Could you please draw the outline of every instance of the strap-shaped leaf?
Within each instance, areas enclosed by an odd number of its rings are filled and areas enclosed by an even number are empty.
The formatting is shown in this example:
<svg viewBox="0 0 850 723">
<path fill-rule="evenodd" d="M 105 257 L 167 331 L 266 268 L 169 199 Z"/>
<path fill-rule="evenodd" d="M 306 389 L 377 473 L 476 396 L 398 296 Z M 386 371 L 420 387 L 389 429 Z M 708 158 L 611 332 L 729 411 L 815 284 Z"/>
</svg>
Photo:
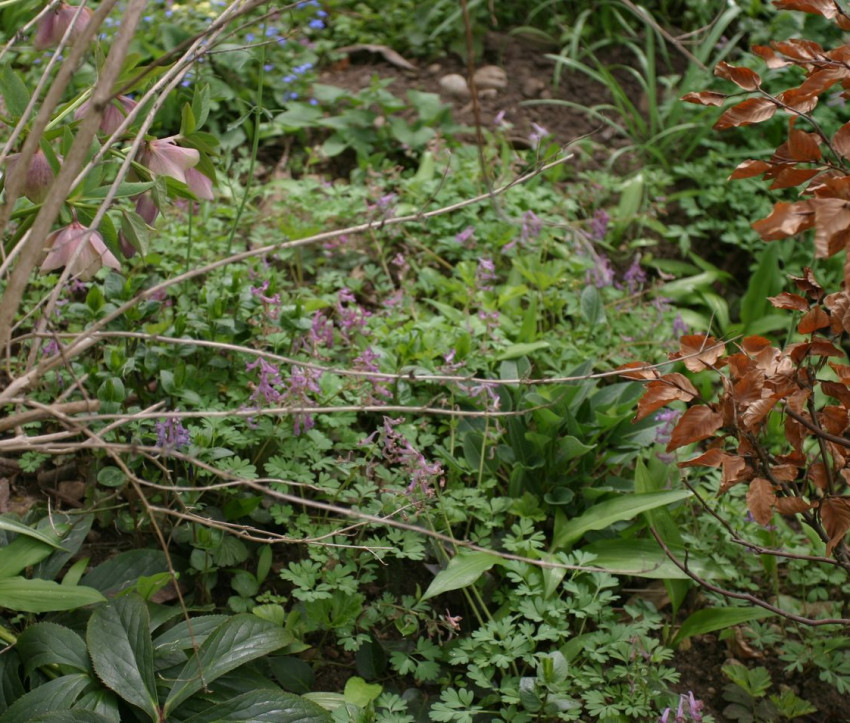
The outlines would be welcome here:
<svg viewBox="0 0 850 723">
<path fill-rule="evenodd" d="M 49 535 L 34 529 L 10 517 L 0 515 L 0 530 L 17 533 L 23 535 L 39 540 L 55 548 L 61 547 L 55 536 Z"/>
<path fill-rule="evenodd" d="M 153 658 L 153 649 L 149 628 L 149 615 L 144 601 L 137 595 L 130 595 L 117 599 L 98 609 L 92 614 L 87 627 L 87 642 L 95 671 L 104 684 L 129 703 L 142 709 L 155 721 L 159 721 L 159 714 Z"/>
<path fill-rule="evenodd" d="M 277 650 L 291 642 L 291 635 L 280 627 L 249 614 L 239 614 L 231 617 L 214 631 L 201 646 L 196 655 L 192 655 L 179 674 L 164 706 L 165 718 L 185 700 L 219 677 L 243 664 Z"/>
<path fill-rule="evenodd" d="M 483 573 L 502 561 L 497 555 L 479 551 L 461 551 L 453 558 L 449 562 L 446 568 L 438 573 L 421 599 L 426 600 L 441 594 L 466 587 L 476 582 Z"/>
<path fill-rule="evenodd" d="M 38 613 L 69 610 L 94 603 L 105 602 L 105 598 L 96 590 L 83 586 L 61 585 L 53 581 L 38 579 L 27 579 L 18 576 L 0 579 L 0 606 L 17 611 Z"/>
<path fill-rule="evenodd" d="M 184 723 L 213 723 L 217 721 L 249 721 L 260 723 L 329 723 L 332 719 L 330 714 L 320 706 L 297 695 L 271 690 L 258 690 L 240 695 L 225 703 L 216 705 L 188 719 Z"/>
<path fill-rule="evenodd" d="M 19 636 L 16 647 L 24 665 L 25 674 L 28 678 L 36 668 L 46 665 L 57 665 L 71 670 L 62 672 L 76 672 L 91 673 L 91 667 L 86 644 L 82 637 L 69 628 L 50 622 L 41 622 L 30 626 Z"/>
<path fill-rule="evenodd" d="M 44 684 L 27 693 L 14 702 L 4 713 L 0 719 L 0 723 L 20 723 L 24 721 L 34 721 L 44 714 L 54 711 L 68 711 L 85 688 L 93 682 L 90 676 L 80 673 L 59 677 Z"/>
</svg>

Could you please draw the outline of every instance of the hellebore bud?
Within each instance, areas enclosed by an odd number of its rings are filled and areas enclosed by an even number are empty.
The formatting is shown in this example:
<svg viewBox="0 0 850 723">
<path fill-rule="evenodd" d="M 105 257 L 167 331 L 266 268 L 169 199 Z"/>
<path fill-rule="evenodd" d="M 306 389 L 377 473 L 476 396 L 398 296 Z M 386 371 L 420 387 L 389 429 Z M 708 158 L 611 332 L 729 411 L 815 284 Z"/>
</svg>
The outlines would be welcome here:
<svg viewBox="0 0 850 723">
<path fill-rule="evenodd" d="M 70 38 L 74 40 L 80 34 L 91 19 L 93 14 L 91 10 L 87 7 L 81 10 L 76 6 L 72 6 L 62 1 L 53 11 L 49 12 L 40 19 L 33 43 L 36 50 L 42 50 L 59 45 L 68 27 L 72 26 Z"/>
<path fill-rule="evenodd" d="M 130 111 L 137 105 L 137 102 L 128 96 L 120 95 L 109 102 L 105 109 L 99 125 L 99 130 L 106 135 L 110 135 L 116 131 Z M 86 101 L 77 110 L 74 114 L 75 120 L 79 120 L 85 116 L 90 106 L 90 101 Z"/>
<path fill-rule="evenodd" d="M 20 192 L 33 203 L 40 204 L 45 200 L 55 177 L 52 169 L 45 155 L 41 150 L 37 149 L 32 157 Z M 7 159 L 7 174 L 11 175 L 17 166 L 20 159 L 20 154 L 12 154 Z"/>
</svg>

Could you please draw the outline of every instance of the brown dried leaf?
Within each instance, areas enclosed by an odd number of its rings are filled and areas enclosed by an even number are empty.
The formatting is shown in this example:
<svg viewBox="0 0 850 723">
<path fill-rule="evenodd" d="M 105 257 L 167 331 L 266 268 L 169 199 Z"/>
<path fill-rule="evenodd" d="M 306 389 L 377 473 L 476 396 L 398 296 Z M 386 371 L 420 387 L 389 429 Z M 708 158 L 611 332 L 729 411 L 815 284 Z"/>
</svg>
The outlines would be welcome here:
<svg viewBox="0 0 850 723">
<path fill-rule="evenodd" d="M 722 60 L 714 67 L 714 75 L 731 81 L 743 89 L 749 91 L 755 91 L 761 86 L 761 79 L 757 73 L 750 69 L 745 67 L 731 65 Z"/>
<path fill-rule="evenodd" d="M 788 167 L 780 171 L 769 188 L 774 190 L 793 187 L 806 182 L 822 171 L 818 168 L 810 169 Z"/>
<path fill-rule="evenodd" d="M 636 361 L 627 363 L 617 367 L 616 371 L 620 372 L 620 376 L 632 380 L 654 380 L 660 378 L 657 369 L 651 367 L 643 362 Z"/>
<path fill-rule="evenodd" d="M 638 403 L 638 408 L 635 421 L 645 418 L 649 414 L 665 406 L 673 401 L 691 401 L 698 396 L 698 392 L 691 382 L 684 375 L 677 373 L 670 373 L 648 384 L 646 390 Z"/>
<path fill-rule="evenodd" d="M 680 101 L 707 106 L 722 106 L 729 96 L 721 93 L 709 91 L 703 91 L 701 92 L 690 92 L 681 97 Z"/>
<path fill-rule="evenodd" d="M 753 223 L 752 228 L 766 241 L 780 240 L 797 234 L 812 227 L 815 221 L 813 210 L 810 205 L 810 201 L 800 202 L 776 202 L 770 215 Z"/>
<path fill-rule="evenodd" d="M 800 88 L 793 88 L 782 92 L 776 96 L 785 106 L 800 113 L 809 113 L 815 108 L 820 98 L 816 95 L 805 91 Z"/>
<path fill-rule="evenodd" d="M 785 417 L 785 437 L 798 454 L 802 454 L 802 447 L 807 435 L 807 431 L 804 426 L 789 416 Z"/>
<path fill-rule="evenodd" d="M 829 366 L 831 367 L 838 377 L 840 382 L 846 385 L 850 386 L 850 366 L 833 362 L 829 362 Z"/>
<path fill-rule="evenodd" d="M 792 38 L 785 41 L 781 41 L 772 43 L 772 47 L 779 52 L 795 60 L 809 61 L 820 57 L 824 57 L 824 51 L 821 45 L 813 41 L 797 38 Z"/>
<path fill-rule="evenodd" d="M 766 348 L 771 346 L 771 341 L 763 336 L 751 335 L 742 339 L 741 346 L 747 354 L 754 356 L 759 354 Z"/>
<path fill-rule="evenodd" d="M 753 402 L 741 415 L 744 426 L 748 430 L 752 430 L 762 422 L 778 401 L 776 397 L 770 397 Z"/>
<path fill-rule="evenodd" d="M 792 159 L 798 162 L 814 162 L 820 160 L 822 156 L 819 144 L 819 137 L 812 133 L 808 133 L 804 131 L 796 129 L 792 129 L 789 134 L 788 143 L 788 148 Z"/>
<path fill-rule="evenodd" d="M 827 295 L 824 300 L 824 304 L 831 311 L 831 320 L 837 324 L 839 329 L 850 333 L 850 293 L 843 289 L 842 291 Z"/>
<path fill-rule="evenodd" d="M 825 381 L 821 383 L 821 389 L 826 395 L 839 400 L 845 409 L 850 409 L 850 390 L 844 385 L 837 382 L 829 381 Z"/>
<path fill-rule="evenodd" d="M 834 435 L 841 435 L 850 423 L 847 410 L 845 408 L 834 405 L 825 405 L 820 412 L 820 418 L 821 426 L 828 432 Z"/>
<path fill-rule="evenodd" d="M 828 19 L 834 19 L 838 13 L 838 9 L 835 5 L 834 0 L 774 0 L 774 4 L 780 9 L 789 10 L 795 10 L 820 15 Z"/>
<path fill-rule="evenodd" d="M 798 325 L 797 330 L 800 334 L 810 334 L 816 330 L 829 327 L 829 317 L 821 307 L 816 307 L 809 310 L 802 318 Z"/>
<path fill-rule="evenodd" d="M 693 372 L 698 372 L 713 366 L 725 352 L 725 345 L 719 343 L 714 337 L 703 334 L 693 334 L 680 337 L 680 347 L 679 351 L 670 355 L 670 359 L 682 359 L 687 369 Z"/>
<path fill-rule="evenodd" d="M 718 467 L 726 460 L 731 458 L 730 454 L 718 448 L 712 448 L 692 459 L 677 463 L 680 468 L 699 466 Z"/>
<path fill-rule="evenodd" d="M 816 280 L 810 267 L 804 267 L 802 277 L 791 276 L 788 278 L 793 281 L 800 291 L 804 293 L 811 299 L 817 301 L 823 296 L 823 290 L 821 286 Z"/>
<path fill-rule="evenodd" d="M 809 468 L 807 475 L 813 485 L 824 492 L 828 487 L 828 479 L 826 467 L 823 462 L 814 462 Z"/>
<path fill-rule="evenodd" d="M 724 460 L 722 464 L 722 483 L 718 491 L 718 496 L 724 493 L 729 489 L 736 484 L 750 479 L 754 474 L 747 464 L 746 459 L 741 456 L 733 456 Z"/>
<path fill-rule="evenodd" d="M 765 98 L 750 98 L 730 108 L 724 112 L 713 126 L 715 130 L 720 130 L 758 123 L 771 118 L 775 113 L 778 107 L 772 100 Z"/>
<path fill-rule="evenodd" d="M 768 297 L 768 299 L 774 307 L 799 311 L 804 311 L 808 310 L 809 306 L 808 302 L 801 296 L 790 292 L 782 292 L 774 297 Z"/>
<path fill-rule="evenodd" d="M 752 516 L 760 525 L 768 525 L 772 516 L 772 509 L 776 501 L 776 496 L 771 483 L 767 479 L 758 477 L 750 482 L 746 495 L 747 505 Z"/>
<path fill-rule="evenodd" d="M 751 159 L 745 161 L 738 165 L 733 173 L 729 176 L 728 180 L 744 179 L 754 177 L 762 174 L 772 169 L 773 165 L 765 161 Z"/>
<path fill-rule="evenodd" d="M 781 57 L 770 47 L 761 45 L 754 45 L 750 48 L 755 54 L 763 58 L 770 69 L 774 69 L 784 67 L 791 64 L 791 62 Z"/>
<path fill-rule="evenodd" d="M 665 451 L 670 452 L 682 446 L 706 439 L 711 436 L 722 426 L 723 422 L 722 416 L 706 405 L 696 405 L 686 410 L 672 431 L 670 441 Z"/>
<path fill-rule="evenodd" d="M 804 512 L 813 506 L 803 498 L 795 497 L 780 497 L 775 500 L 775 508 L 778 513 L 782 515 L 792 515 Z"/>
<path fill-rule="evenodd" d="M 782 464 L 771 467 L 771 474 L 773 478 L 779 481 L 789 482 L 794 481 L 797 477 L 800 469 L 796 466 L 791 464 Z"/>
<path fill-rule="evenodd" d="M 810 206 L 815 215 L 815 249 L 817 258 L 828 258 L 844 248 L 850 237 L 850 203 L 840 198 L 817 198 L 810 201 Z"/>
<path fill-rule="evenodd" d="M 832 145 L 836 152 L 846 159 L 850 159 L 850 122 L 847 122 L 838 129 L 834 135 L 832 141 Z"/>
<path fill-rule="evenodd" d="M 820 514 L 824 529 L 829 537 L 826 549 L 827 556 L 831 555 L 836 546 L 844 537 L 850 527 L 850 498 L 844 497 L 825 498 L 820 505 Z"/>
<path fill-rule="evenodd" d="M 811 345 L 810 354 L 814 356 L 833 356 L 844 357 L 845 353 L 839 349 L 832 343 L 824 339 L 815 339 Z"/>
</svg>

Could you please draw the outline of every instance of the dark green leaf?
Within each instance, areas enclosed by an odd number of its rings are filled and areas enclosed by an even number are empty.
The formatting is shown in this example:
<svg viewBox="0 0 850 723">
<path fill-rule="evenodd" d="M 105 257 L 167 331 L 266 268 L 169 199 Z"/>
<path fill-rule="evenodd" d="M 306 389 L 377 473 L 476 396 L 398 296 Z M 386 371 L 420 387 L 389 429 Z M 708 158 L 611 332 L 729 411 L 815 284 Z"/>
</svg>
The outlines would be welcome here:
<svg viewBox="0 0 850 723">
<path fill-rule="evenodd" d="M 60 549 L 56 550 L 47 558 L 34 567 L 32 576 L 47 579 L 54 579 L 69 560 L 78 552 L 90 530 L 94 517 L 91 513 L 84 515 L 77 515 L 72 518 L 68 518 L 72 528 L 62 540 Z"/>
<path fill-rule="evenodd" d="M 298 696 L 280 691 L 262 690 L 242 694 L 225 703 L 214 706 L 186 720 L 185 723 L 209 723 L 245 721 L 260 723 L 330 723 L 333 719 L 328 712 L 318 705 Z"/>
<path fill-rule="evenodd" d="M 13 71 L 9 64 L 5 64 L 0 72 L 0 89 L 7 109 L 16 120 L 23 115 L 30 100 L 30 93 L 25 84 L 17 73 Z"/>
<path fill-rule="evenodd" d="M 6 710 L 9 705 L 24 695 L 25 691 L 21 679 L 20 671 L 21 663 L 20 659 L 16 651 L 13 649 L 7 651 L 2 655 L 0 655 L 0 713 Z"/>
<path fill-rule="evenodd" d="M 55 548 L 61 548 L 61 544 L 57 540 L 56 536 L 44 533 L 27 526 L 15 519 L 4 515 L 0 515 L 0 530 L 16 533 L 30 537 L 50 545 Z"/>
<path fill-rule="evenodd" d="M 79 607 L 100 602 L 105 602 L 105 598 L 95 589 L 82 586 L 61 585 L 53 581 L 38 579 L 27 579 L 20 577 L 0 579 L 0 606 L 16 611 L 37 613 L 70 610 Z"/>
<path fill-rule="evenodd" d="M 140 576 L 148 576 L 158 573 L 168 571 L 168 566 L 164 555 L 161 550 L 143 549 L 129 551 L 121 553 L 99 565 L 83 577 L 81 582 L 106 594 L 113 594 L 135 583 Z"/>
<path fill-rule="evenodd" d="M 164 706 L 166 716 L 188 698 L 219 677 L 245 663 L 268 654 L 289 644 L 292 640 L 291 633 L 249 614 L 234 615 L 215 630 L 201 646 L 196 655 L 191 656 L 179 674 Z"/>
<path fill-rule="evenodd" d="M 775 615 L 775 613 L 760 607 L 722 607 L 702 609 L 689 616 L 681 626 L 673 641 L 674 647 L 690 636 L 699 635 Z"/>
<path fill-rule="evenodd" d="M 144 601 L 136 593 L 117 599 L 98 609 L 92 614 L 87 627 L 87 642 L 95 671 L 104 684 L 129 703 L 142 709 L 155 721 L 159 720 L 158 704 L 153 659 L 153 649 L 149 629 L 149 615 Z"/>
<path fill-rule="evenodd" d="M 591 285 L 586 285 L 581 293 L 580 302 L 580 307 L 582 316 L 589 325 L 594 326 L 605 323 L 605 312 L 601 297 L 595 286 Z"/>
<path fill-rule="evenodd" d="M 12 577 L 25 569 L 47 558 L 53 551 L 55 547 L 29 537 L 17 536 L 10 544 L 0 548 L 0 579 Z"/>
<path fill-rule="evenodd" d="M 57 712 L 69 710 L 85 688 L 94 681 L 86 674 L 79 673 L 64 676 L 51 680 L 24 695 L 13 703 L 0 718 L 0 723 L 22 723 L 34 720 L 39 716 L 53 711 Z"/>
<path fill-rule="evenodd" d="M 40 622 L 30 626 L 19 636 L 16 646 L 24 666 L 25 674 L 28 678 L 37 667 L 57 664 L 64 673 L 76 672 L 91 673 L 91 667 L 85 642 L 80 635 L 68 628 L 51 622 Z"/>
</svg>

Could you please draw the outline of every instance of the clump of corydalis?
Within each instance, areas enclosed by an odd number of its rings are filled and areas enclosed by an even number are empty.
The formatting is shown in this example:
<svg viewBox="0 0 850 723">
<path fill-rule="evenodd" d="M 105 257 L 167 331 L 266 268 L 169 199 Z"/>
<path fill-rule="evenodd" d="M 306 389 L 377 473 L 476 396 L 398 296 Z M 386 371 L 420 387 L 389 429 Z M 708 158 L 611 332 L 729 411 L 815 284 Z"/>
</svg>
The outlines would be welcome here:
<svg viewBox="0 0 850 723">
<path fill-rule="evenodd" d="M 381 453 L 382 460 L 388 464 L 399 465 L 409 482 L 406 488 L 407 495 L 418 489 L 424 496 L 434 496 L 434 483 L 441 487 L 445 485 L 444 470 L 439 462 L 428 462 L 422 453 L 418 451 L 397 428 L 405 419 L 384 416 L 382 426 L 362 441 L 360 445 L 376 444 Z"/>
<path fill-rule="evenodd" d="M 191 441 L 191 433 L 181 423 L 178 417 L 169 417 L 165 419 L 157 421 L 155 425 L 155 430 L 157 437 L 156 447 L 166 450 L 178 450 L 182 448 L 188 447 Z"/>
<path fill-rule="evenodd" d="M 46 239 L 47 256 L 40 268 L 42 274 L 69 265 L 71 273 L 84 280 L 90 280 L 101 267 L 105 266 L 118 270 L 122 267 L 116 258 L 106 246 L 101 235 L 95 231 L 86 227 L 74 220 L 71 224 L 50 234 Z"/>
<path fill-rule="evenodd" d="M 316 369 L 293 366 L 289 379 L 284 381 L 278 367 L 262 358 L 246 364 L 246 371 L 259 370 L 259 381 L 251 384 L 253 388 L 250 400 L 256 407 L 277 405 L 293 407 L 293 431 L 296 436 L 314 427 L 315 423 L 313 415 L 299 409 L 314 406 L 314 396 L 322 393 L 318 383 L 322 373 Z"/>
</svg>

